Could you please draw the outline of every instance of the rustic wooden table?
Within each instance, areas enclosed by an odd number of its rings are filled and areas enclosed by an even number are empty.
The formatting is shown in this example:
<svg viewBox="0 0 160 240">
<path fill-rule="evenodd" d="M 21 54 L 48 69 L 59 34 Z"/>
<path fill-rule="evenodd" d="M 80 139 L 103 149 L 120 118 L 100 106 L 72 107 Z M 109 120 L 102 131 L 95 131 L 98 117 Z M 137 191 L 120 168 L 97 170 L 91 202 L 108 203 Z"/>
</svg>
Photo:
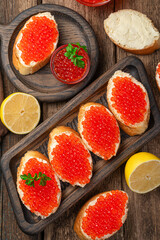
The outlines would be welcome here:
<svg viewBox="0 0 160 240">
<path fill-rule="evenodd" d="M 69 240 L 78 239 L 73 230 L 73 224 L 78 211 L 85 201 L 95 194 L 104 191 L 115 189 L 124 189 L 129 195 L 129 211 L 127 221 L 118 233 L 110 239 L 115 239 L 119 240 L 123 239 L 128 240 L 160 240 L 160 206 L 159 202 L 160 196 L 160 188 L 157 189 L 147 194 L 143 195 L 136 194 L 130 191 L 126 184 L 124 177 L 124 165 L 107 178 L 90 193 L 77 204 L 69 210 L 58 220 L 46 228 L 43 232 L 36 236 L 28 236 L 21 232 L 16 222 L 5 185 L 0 172 L 0 239 L 5 240 L 41 240 L 39 239 L 48 240 Z M 122 9 L 129 8 L 137 10 L 144 13 L 153 20 L 156 27 L 160 30 L 160 20 L 159 16 L 160 8 L 160 0 L 139 0 L 135 1 L 131 0 L 113 0 L 108 4 L 102 7 L 92 8 L 83 6 L 74 0 L 26 0 L 22 1 L 16 0 L 0 0 L 0 23 L 3 24 L 8 23 L 22 11 L 30 7 L 43 3 L 49 3 L 62 5 L 71 8 L 79 13 L 86 18 L 93 28 L 96 34 L 100 48 L 100 57 L 99 66 L 95 78 L 104 72 L 121 59 L 130 54 L 118 48 L 107 38 L 103 28 L 103 20 L 112 12 Z M 140 56 L 147 70 L 152 89 L 155 95 L 157 102 L 160 108 L 160 96 L 155 81 L 155 67 L 160 59 L 160 50 L 159 50 L 152 54 L 147 56 Z M 0 156 L 4 153 L 19 141 L 23 137 L 8 133 L 3 139 L 0 148 Z M 42 114 L 42 120 L 44 120 L 52 115 L 66 103 L 62 102 L 60 103 L 45 103 L 41 104 Z M 142 150 L 150 152 L 160 157 L 160 135 L 144 146 Z M 17 90 L 8 80 L 2 68 L 2 76 L 4 84 L 5 97 Z"/>
</svg>

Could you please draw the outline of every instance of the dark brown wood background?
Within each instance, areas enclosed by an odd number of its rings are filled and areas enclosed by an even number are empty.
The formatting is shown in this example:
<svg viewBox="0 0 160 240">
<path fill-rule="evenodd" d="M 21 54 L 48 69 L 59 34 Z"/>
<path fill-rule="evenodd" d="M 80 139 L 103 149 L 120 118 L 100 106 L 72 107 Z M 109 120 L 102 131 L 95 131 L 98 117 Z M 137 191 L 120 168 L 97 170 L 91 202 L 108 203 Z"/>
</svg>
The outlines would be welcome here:
<svg viewBox="0 0 160 240">
<path fill-rule="evenodd" d="M 98 187 L 67 212 L 58 220 L 46 228 L 45 231 L 37 236 L 28 236 L 21 232 L 15 220 L 6 188 L 0 171 L 0 239 L 5 240 L 61 240 L 74 240 L 78 239 L 73 230 L 74 221 L 80 207 L 92 196 L 100 192 L 115 189 L 124 189 L 129 195 L 129 211 L 127 221 L 118 233 L 110 239 L 123 240 L 160 240 L 160 188 L 157 189 L 147 194 L 143 195 L 136 194 L 130 191 L 126 184 L 124 177 L 124 165 L 104 180 Z M 118 48 L 107 38 L 103 28 L 103 20 L 112 12 L 116 10 L 128 8 L 134 9 L 144 13 L 153 20 L 156 27 L 160 30 L 160 20 L 159 16 L 160 10 L 160 0 L 117 0 L 113 0 L 105 6 L 96 8 L 92 8 L 81 5 L 74 0 L 18 0 L 0 0 L 0 23 L 4 24 L 8 23 L 22 11 L 37 4 L 46 3 L 59 4 L 73 9 L 85 17 L 92 26 L 96 34 L 100 48 L 100 63 L 95 77 L 100 75 L 112 66 L 118 61 L 129 54 Z M 153 54 L 140 57 L 146 67 L 149 77 L 152 89 L 155 95 L 159 108 L 160 106 L 160 96 L 155 81 L 155 67 L 160 59 L 160 49 Z M 42 116 L 42 121 L 48 118 L 64 105 L 65 101 L 61 103 L 45 103 L 41 104 Z M 23 137 L 9 133 L 4 137 L 0 147 L 0 156 L 20 140 Z M 158 136 L 143 147 L 142 151 L 148 151 L 160 157 L 160 134 Z M 4 88 L 5 97 L 14 92 L 17 91 L 14 87 L 8 80 L 3 70 L 1 68 Z"/>
</svg>

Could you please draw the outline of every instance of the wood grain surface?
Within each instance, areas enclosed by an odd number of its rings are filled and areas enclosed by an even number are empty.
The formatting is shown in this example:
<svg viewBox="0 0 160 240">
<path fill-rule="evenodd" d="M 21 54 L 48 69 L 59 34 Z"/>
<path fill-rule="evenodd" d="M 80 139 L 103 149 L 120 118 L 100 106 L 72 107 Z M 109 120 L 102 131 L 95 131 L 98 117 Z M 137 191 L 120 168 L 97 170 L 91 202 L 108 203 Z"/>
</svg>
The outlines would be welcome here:
<svg viewBox="0 0 160 240">
<path fill-rule="evenodd" d="M 88 195 L 72 208 L 53 224 L 46 228 L 45 231 L 37 236 L 30 237 L 22 233 L 15 220 L 6 189 L 2 176 L 0 176 L 0 222 L 1 226 L 0 231 L 0 239 L 5 240 L 51 240 L 78 240 L 78 239 L 73 230 L 73 223 L 80 207 L 91 197 L 95 194 L 112 189 L 124 189 L 129 195 L 129 211 L 127 221 L 118 233 L 110 239 L 123 240 L 159 240 L 160 232 L 160 223 L 159 219 L 160 213 L 159 203 L 160 193 L 160 188 L 157 189 L 147 194 L 139 195 L 130 191 L 126 184 L 124 177 L 124 164 L 122 167 L 117 169 L 113 174 L 108 177 L 100 184 Z M 0 23 L 5 24 L 9 23 L 14 18 L 22 11 L 32 6 L 42 3 L 46 3 L 59 4 L 70 8 L 78 12 L 87 19 L 92 26 L 96 34 L 100 47 L 100 63 L 96 75 L 98 76 L 104 72 L 112 66 L 119 60 L 126 56 L 131 55 L 118 48 L 107 38 L 103 29 L 103 21 L 109 14 L 115 10 L 130 8 L 143 12 L 152 19 L 156 27 L 160 30 L 160 17 L 159 19 L 160 5 L 159 0 L 150 1 L 150 0 L 143 1 L 143 0 L 134 1 L 130 0 L 113 0 L 105 6 L 96 8 L 91 8 L 81 5 L 74 0 L 27 0 L 23 1 L 17 0 L 0 0 Z M 160 106 L 160 96 L 155 81 L 155 67 L 160 59 L 160 49 L 153 54 L 146 56 L 139 56 L 147 69 L 152 89 L 155 95 L 159 108 Z M 0 153 L 1 155 L 24 137 L 9 133 L 3 138 L 3 142 L 0 146 Z M 42 121 L 49 117 L 63 106 L 64 102 L 53 104 L 44 103 L 41 107 L 42 111 Z M 151 141 L 141 150 L 150 152 L 160 157 L 160 135 L 159 135 Z M 17 91 L 9 81 L 3 71 L 2 73 L 4 85 L 5 97 L 11 93 Z"/>
</svg>

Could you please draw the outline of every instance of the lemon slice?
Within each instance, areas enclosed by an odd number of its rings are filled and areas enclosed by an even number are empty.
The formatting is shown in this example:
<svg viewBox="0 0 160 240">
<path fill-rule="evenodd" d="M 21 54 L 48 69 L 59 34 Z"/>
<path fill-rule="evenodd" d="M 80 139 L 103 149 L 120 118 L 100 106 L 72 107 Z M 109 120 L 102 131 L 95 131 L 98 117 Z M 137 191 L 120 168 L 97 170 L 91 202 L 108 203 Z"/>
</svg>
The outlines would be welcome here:
<svg viewBox="0 0 160 240">
<path fill-rule="evenodd" d="M 12 132 L 18 134 L 26 134 L 33 130 L 37 125 L 39 121 L 40 117 L 40 107 L 38 102 L 35 97 L 31 95 L 19 92 L 10 95 L 3 101 L 1 107 L 0 112 L 1 120 L 6 127 Z"/>
<path fill-rule="evenodd" d="M 154 189 L 160 185 L 160 159 L 154 155 L 150 153 L 144 152 L 139 152 L 141 153 L 134 154 L 127 162 L 125 168 L 125 177 L 127 184 L 131 190 L 137 193 L 146 193 Z"/>
</svg>

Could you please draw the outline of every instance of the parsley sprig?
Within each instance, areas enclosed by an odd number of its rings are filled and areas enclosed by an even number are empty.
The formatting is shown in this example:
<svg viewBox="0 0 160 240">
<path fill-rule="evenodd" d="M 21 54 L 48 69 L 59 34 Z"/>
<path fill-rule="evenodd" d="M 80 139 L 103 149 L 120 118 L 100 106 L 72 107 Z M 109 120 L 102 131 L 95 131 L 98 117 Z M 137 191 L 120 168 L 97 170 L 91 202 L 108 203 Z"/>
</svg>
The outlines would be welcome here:
<svg viewBox="0 0 160 240">
<path fill-rule="evenodd" d="M 76 66 L 80 68 L 83 68 L 83 70 L 85 66 L 85 62 L 81 60 L 84 58 L 82 57 L 84 56 L 78 55 L 78 53 L 81 48 L 85 51 L 87 52 L 87 47 L 85 46 L 81 46 L 80 43 L 76 43 L 74 44 L 78 47 L 73 46 L 72 44 L 68 44 L 68 46 L 66 48 L 66 52 L 64 54 L 67 58 L 71 60 L 72 63 Z"/>
<path fill-rule="evenodd" d="M 20 175 L 21 179 L 24 180 L 25 180 L 26 185 L 28 185 L 32 187 L 35 187 L 34 182 L 35 181 L 41 180 L 40 181 L 39 185 L 44 186 L 45 186 L 47 181 L 51 180 L 51 178 L 47 177 L 46 174 L 42 174 L 42 172 L 39 172 L 39 174 L 35 173 L 35 174 L 33 178 L 29 172 L 28 175 L 24 174 L 25 175 Z"/>
</svg>

